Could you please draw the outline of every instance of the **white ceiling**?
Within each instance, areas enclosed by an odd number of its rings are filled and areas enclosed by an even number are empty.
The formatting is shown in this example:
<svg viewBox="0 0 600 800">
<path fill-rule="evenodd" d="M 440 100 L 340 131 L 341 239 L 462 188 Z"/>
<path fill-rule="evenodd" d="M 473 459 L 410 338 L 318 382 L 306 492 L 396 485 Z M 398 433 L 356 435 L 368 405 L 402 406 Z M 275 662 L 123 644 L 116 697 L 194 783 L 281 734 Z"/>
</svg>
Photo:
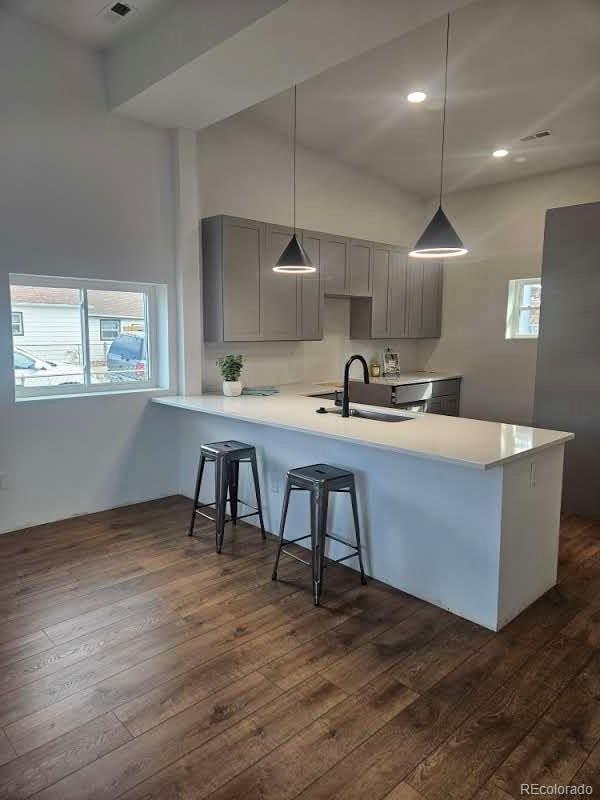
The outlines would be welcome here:
<svg viewBox="0 0 600 800">
<path fill-rule="evenodd" d="M 600 0 L 483 0 L 456 11 L 451 18 L 448 91 L 446 188 L 450 191 L 501 182 L 600 160 Z M 394 41 L 330 69 L 298 87 L 298 142 L 430 198 L 438 188 L 445 32 L 445 19 L 438 19 Z M 289 93 L 285 92 L 242 112 L 243 117 L 288 135 L 290 114 Z M 405 102 L 407 92 L 420 88 L 428 93 L 428 101 L 418 106 Z M 527 143 L 520 142 L 520 137 L 549 128 L 553 135 Z M 510 155 L 503 159 L 491 158 L 491 151 L 502 146 L 510 149 Z M 514 157 L 527 158 L 519 164 Z"/>
<path fill-rule="evenodd" d="M 102 49 L 108 48 L 124 37 L 140 30 L 157 17 L 176 4 L 176 0 L 123 0 L 134 9 L 128 16 L 119 19 L 103 12 L 117 0 L 6 0 L 6 7 L 47 26 L 84 45 Z"/>
</svg>

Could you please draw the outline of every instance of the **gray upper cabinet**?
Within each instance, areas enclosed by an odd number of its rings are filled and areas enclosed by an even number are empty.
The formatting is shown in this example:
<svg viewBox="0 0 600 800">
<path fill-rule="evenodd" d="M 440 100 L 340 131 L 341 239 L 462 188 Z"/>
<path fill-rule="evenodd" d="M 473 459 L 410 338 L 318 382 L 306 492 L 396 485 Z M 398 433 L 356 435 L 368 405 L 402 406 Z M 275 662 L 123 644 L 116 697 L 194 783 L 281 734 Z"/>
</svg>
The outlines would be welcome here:
<svg viewBox="0 0 600 800">
<path fill-rule="evenodd" d="M 421 338 L 439 338 L 441 334 L 441 327 L 443 283 L 443 263 L 435 261 L 426 261 L 423 266 L 422 322 Z"/>
<path fill-rule="evenodd" d="M 324 279 L 324 293 L 331 295 L 348 295 L 349 275 L 350 239 L 326 234 L 320 234 L 321 263 Z"/>
<path fill-rule="evenodd" d="M 389 338 L 403 338 L 407 336 L 407 250 L 403 248 L 394 248 L 390 251 L 389 284 Z"/>
<path fill-rule="evenodd" d="M 299 339 L 300 334 L 300 300 L 297 276 L 276 272 L 272 269 L 288 243 L 293 232 L 291 228 L 266 224 L 266 257 L 262 261 L 260 281 L 261 336 L 262 340 L 278 341 Z"/>
<path fill-rule="evenodd" d="M 358 296 L 367 297 L 371 296 L 371 290 L 374 246 L 370 243 L 358 240 L 352 240 L 350 244 L 350 255 L 348 275 L 347 293 L 353 296 Z"/>
<path fill-rule="evenodd" d="M 261 339 L 260 320 L 260 267 L 264 257 L 265 227 L 264 223 L 230 217 L 217 216 L 203 220 L 202 226 L 204 318 L 205 338 L 209 341 L 252 341 Z"/>
<path fill-rule="evenodd" d="M 443 266 L 441 262 L 433 261 L 415 261 L 409 258 L 407 279 L 408 315 L 407 331 L 410 338 L 438 338 L 441 334 L 441 321 L 443 278 Z"/>
<path fill-rule="evenodd" d="M 204 323 L 206 340 L 219 342 L 319 340 L 323 335 L 323 297 L 327 295 L 350 297 L 350 336 L 354 339 L 436 338 L 441 334 L 442 263 L 407 259 L 405 248 L 369 242 L 314 231 L 298 231 L 307 252 L 318 270 L 313 274 L 298 276 L 273 272 L 273 267 L 289 240 L 293 230 L 284 226 L 220 215 L 202 220 Z"/>
<path fill-rule="evenodd" d="M 373 244 L 372 249 L 372 298 L 352 297 L 350 309 L 350 337 L 356 339 L 375 338 L 373 339 L 395 339 L 408 337 L 407 326 L 408 303 L 407 298 L 407 268 L 406 249 L 387 245 Z"/>
<path fill-rule="evenodd" d="M 391 248 L 375 244 L 373 251 L 371 322 L 371 338 L 386 338 L 390 336 L 390 290 Z"/>
<path fill-rule="evenodd" d="M 305 277 L 273 272 L 273 267 L 288 242 L 292 232 L 288 227 L 220 215 L 202 220 L 204 319 L 206 341 L 225 342 L 300 340 L 322 338 L 322 284 L 319 272 Z M 314 264 L 320 260 L 320 243 L 308 239 L 307 248 L 316 254 Z"/>
<path fill-rule="evenodd" d="M 323 302 L 322 279 L 323 272 L 321 262 L 322 239 L 320 234 L 302 231 L 302 243 L 313 264 L 318 268 L 316 272 L 299 277 L 300 309 L 300 340 L 318 340 L 323 338 Z"/>
</svg>

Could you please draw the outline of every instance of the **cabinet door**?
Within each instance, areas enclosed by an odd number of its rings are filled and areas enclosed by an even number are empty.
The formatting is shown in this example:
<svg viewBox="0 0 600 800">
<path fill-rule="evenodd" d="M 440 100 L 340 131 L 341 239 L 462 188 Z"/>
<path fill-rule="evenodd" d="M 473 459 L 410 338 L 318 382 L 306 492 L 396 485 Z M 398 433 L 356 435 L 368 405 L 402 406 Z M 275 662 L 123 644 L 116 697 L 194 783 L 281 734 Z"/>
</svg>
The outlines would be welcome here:
<svg viewBox="0 0 600 800">
<path fill-rule="evenodd" d="M 348 273 L 349 251 L 349 240 L 344 237 L 337 237 L 323 234 L 321 238 L 321 261 L 325 283 L 324 294 L 339 295 L 348 294 Z"/>
<path fill-rule="evenodd" d="M 389 338 L 403 338 L 407 336 L 407 308 L 408 304 L 407 297 L 407 251 L 403 248 L 394 248 L 390 254 L 389 318 Z"/>
<path fill-rule="evenodd" d="M 373 338 L 388 338 L 390 334 L 390 280 L 391 258 L 392 254 L 390 248 L 383 245 L 374 245 L 373 250 L 371 319 L 371 334 Z"/>
<path fill-rule="evenodd" d="M 422 335 L 423 321 L 423 289 L 424 267 L 423 262 L 414 260 L 409 258 L 407 264 L 407 306 L 408 312 L 407 335 L 410 338 L 420 338 Z"/>
<path fill-rule="evenodd" d="M 443 267 L 442 262 L 426 261 L 423 266 L 422 321 L 421 336 L 428 338 L 439 338 L 441 333 L 442 290 L 443 272 Z"/>
<path fill-rule="evenodd" d="M 322 241 L 319 234 L 303 231 L 302 236 L 302 243 L 313 264 L 317 268 L 316 272 L 299 277 L 300 307 L 300 340 L 317 340 L 323 338 L 322 327 L 323 302 L 321 252 Z"/>
<path fill-rule="evenodd" d="M 263 250 L 265 227 L 263 223 L 247 220 L 225 217 L 223 221 L 223 335 L 224 341 L 251 341 L 260 339 L 260 285 L 261 255 Z"/>
<path fill-rule="evenodd" d="M 260 297 L 261 315 L 261 339 L 269 341 L 295 340 L 299 338 L 299 308 L 298 277 L 292 274 L 274 272 L 273 268 L 289 241 L 293 231 L 286 227 L 267 224 L 265 252 L 261 267 L 261 292 Z"/>
<path fill-rule="evenodd" d="M 373 255 L 373 247 L 370 243 L 356 240 L 352 240 L 350 248 L 349 277 L 349 293 L 353 296 L 371 296 L 372 261 Z"/>
</svg>

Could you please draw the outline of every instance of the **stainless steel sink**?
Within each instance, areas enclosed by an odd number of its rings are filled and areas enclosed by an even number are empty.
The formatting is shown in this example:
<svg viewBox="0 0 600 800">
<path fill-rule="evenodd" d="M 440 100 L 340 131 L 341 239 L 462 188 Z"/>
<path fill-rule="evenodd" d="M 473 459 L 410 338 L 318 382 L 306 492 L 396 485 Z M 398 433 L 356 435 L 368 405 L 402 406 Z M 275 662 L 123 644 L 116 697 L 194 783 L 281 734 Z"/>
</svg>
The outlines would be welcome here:
<svg viewBox="0 0 600 800">
<path fill-rule="evenodd" d="M 381 412 L 350 408 L 350 417 L 367 419 L 376 421 L 397 423 L 398 422 L 411 421 L 413 417 L 389 414 Z M 341 415 L 342 411 L 341 408 L 336 408 L 332 409 L 327 409 L 327 412 Z"/>
</svg>

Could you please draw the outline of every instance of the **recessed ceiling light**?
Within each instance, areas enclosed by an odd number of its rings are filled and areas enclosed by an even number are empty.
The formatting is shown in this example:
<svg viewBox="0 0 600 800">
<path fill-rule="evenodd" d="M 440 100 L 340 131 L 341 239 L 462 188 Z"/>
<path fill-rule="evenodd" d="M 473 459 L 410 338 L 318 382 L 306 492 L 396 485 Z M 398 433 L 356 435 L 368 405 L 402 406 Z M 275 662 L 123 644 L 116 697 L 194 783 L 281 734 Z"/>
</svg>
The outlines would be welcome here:
<svg viewBox="0 0 600 800">
<path fill-rule="evenodd" d="M 408 94 L 407 97 L 408 102 L 413 103 L 421 103 L 425 100 L 427 96 L 425 92 L 421 91 L 415 91 Z"/>
<path fill-rule="evenodd" d="M 500 148 L 492 152 L 493 157 L 498 158 L 502 158 L 508 155 L 508 150 L 504 148 Z"/>
<path fill-rule="evenodd" d="M 527 160 L 525 156 L 519 156 L 515 157 L 514 161 L 518 163 L 522 163 L 526 161 Z"/>
</svg>

